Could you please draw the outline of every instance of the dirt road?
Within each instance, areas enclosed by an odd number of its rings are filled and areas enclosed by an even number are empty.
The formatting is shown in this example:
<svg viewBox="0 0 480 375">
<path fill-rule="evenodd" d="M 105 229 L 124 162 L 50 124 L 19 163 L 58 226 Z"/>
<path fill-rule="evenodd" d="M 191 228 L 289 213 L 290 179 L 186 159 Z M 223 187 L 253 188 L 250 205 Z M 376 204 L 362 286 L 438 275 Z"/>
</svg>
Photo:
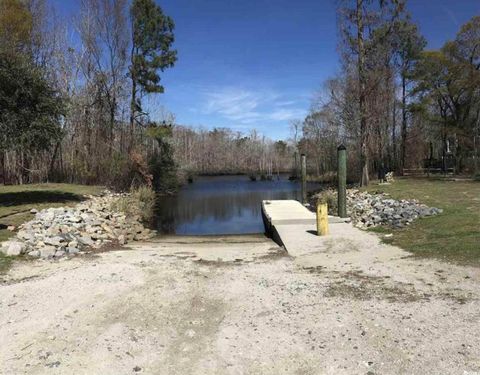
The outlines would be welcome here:
<svg viewBox="0 0 480 375">
<path fill-rule="evenodd" d="M 258 236 L 213 239 L 205 238 L 161 239 L 154 243 L 138 244 L 128 249 L 57 262 L 38 261 L 19 264 L 6 275 L 0 289 L 0 373 L 9 374 L 272 374 L 480 374 L 480 273 L 478 269 L 413 258 L 398 248 L 380 244 L 374 235 L 358 231 L 345 224 L 344 237 L 325 239 L 313 253 L 294 259 L 268 239 Z"/>
</svg>

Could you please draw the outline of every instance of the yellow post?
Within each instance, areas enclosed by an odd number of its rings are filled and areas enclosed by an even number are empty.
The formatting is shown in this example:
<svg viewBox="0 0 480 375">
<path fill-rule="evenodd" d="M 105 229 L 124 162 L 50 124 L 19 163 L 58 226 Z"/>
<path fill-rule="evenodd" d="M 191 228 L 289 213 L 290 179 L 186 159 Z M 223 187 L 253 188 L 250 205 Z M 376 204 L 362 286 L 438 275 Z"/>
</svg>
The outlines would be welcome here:
<svg viewBox="0 0 480 375">
<path fill-rule="evenodd" d="M 317 204 L 317 235 L 320 236 L 328 235 L 329 234 L 328 221 L 328 207 L 326 203 L 322 204 L 321 203 Z"/>
</svg>

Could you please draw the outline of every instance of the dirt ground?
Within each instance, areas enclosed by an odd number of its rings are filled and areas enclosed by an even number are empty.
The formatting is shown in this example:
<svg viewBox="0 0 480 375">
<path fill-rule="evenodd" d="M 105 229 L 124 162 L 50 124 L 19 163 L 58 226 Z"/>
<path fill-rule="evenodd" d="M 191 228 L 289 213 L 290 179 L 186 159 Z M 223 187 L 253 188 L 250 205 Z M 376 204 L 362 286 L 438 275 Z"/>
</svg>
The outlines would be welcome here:
<svg viewBox="0 0 480 375">
<path fill-rule="evenodd" d="M 54 262 L 42 261 L 19 263 L 4 278 L 0 288 L 0 373 L 9 374 L 264 374 L 480 374 L 480 273 L 478 268 L 462 267 L 436 261 L 414 258 L 400 249 L 380 243 L 378 237 L 341 223 L 341 235 L 323 239 L 311 253 L 293 259 L 264 236 L 248 236 L 213 238 L 166 238 L 92 256 Z"/>
</svg>

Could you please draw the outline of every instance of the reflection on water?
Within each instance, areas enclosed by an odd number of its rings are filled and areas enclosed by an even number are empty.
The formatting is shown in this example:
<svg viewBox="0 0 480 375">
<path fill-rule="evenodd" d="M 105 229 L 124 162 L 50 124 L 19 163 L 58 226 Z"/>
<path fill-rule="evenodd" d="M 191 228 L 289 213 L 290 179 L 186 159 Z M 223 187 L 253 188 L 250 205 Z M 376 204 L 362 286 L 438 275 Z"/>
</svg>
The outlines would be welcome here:
<svg viewBox="0 0 480 375">
<path fill-rule="evenodd" d="M 265 232 L 261 216 L 261 201 L 265 199 L 300 199 L 300 183 L 288 181 L 287 176 L 281 176 L 280 180 L 252 182 L 247 176 L 220 176 L 216 177 L 198 177 L 194 183 L 186 186 L 176 196 L 159 198 L 156 210 L 156 226 L 159 232 L 165 234 L 199 235 L 260 233 Z M 309 189 L 315 188 L 315 184 L 309 184 Z"/>
</svg>

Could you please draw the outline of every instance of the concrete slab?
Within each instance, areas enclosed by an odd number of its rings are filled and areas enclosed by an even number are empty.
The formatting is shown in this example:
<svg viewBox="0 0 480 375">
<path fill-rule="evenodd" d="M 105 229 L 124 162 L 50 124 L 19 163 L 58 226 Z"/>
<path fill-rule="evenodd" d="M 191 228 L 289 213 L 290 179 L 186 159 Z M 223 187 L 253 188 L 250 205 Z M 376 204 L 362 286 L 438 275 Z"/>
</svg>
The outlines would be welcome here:
<svg viewBox="0 0 480 375">
<path fill-rule="evenodd" d="M 262 202 L 262 211 L 266 230 L 277 243 L 285 247 L 289 254 L 295 257 L 309 253 L 317 252 L 319 247 L 323 247 L 324 238 L 317 236 L 316 227 L 316 214 L 312 212 L 299 202 L 294 200 L 271 200 Z M 332 226 L 337 225 L 344 224 L 350 220 L 329 215 L 330 232 L 337 233 L 340 228 L 333 229 Z"/>
<path fill-rule="evenodd" d="M 267 219 L 270 225 L 293 224 L 316 224 L 316 217 L 314 213 L 310 211 L 298 201 L 292 200 L 264 200 L 262 203 L 262 210 L 266 219 Z"/>
<path fill-rule="evenodd" d="M 309 254 L 328 253 L 331 249 L 332 245 L 335 241 L 342 242 L 345 237 L 350 233 L 351 224 L 343 223 L 336 223 L 329 225 L 329 235 L 325 236 L 317 236 L 316 225 L 306 225 L 302 224 L 296 225 L 281 225 L 275 226 L 275 229 L 281 239 L 283 245 L 291 256 L 296 257 L 304 256 Z M 346 251 L 351 249 L 345 248 Z"/>
</svg>

